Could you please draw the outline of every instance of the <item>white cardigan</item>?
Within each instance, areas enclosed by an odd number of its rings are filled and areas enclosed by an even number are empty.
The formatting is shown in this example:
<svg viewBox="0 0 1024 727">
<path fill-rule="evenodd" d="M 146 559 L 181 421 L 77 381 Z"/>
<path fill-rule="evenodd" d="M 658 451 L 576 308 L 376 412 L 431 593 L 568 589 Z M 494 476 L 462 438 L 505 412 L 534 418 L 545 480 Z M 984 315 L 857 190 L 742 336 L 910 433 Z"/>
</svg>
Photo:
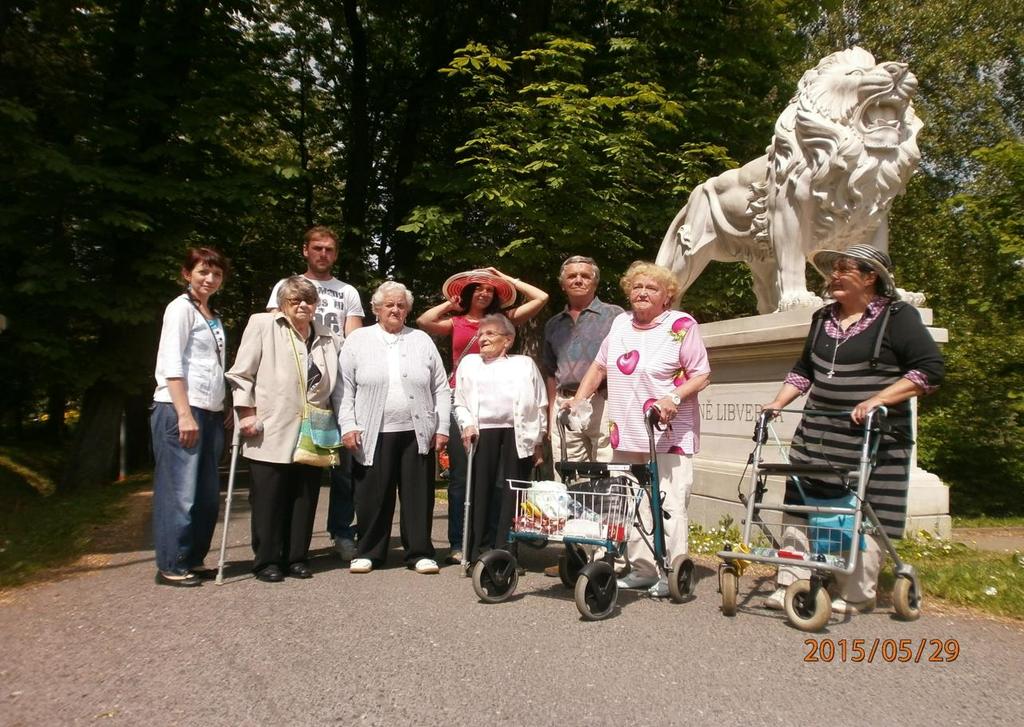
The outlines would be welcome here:
<svg viewBox="0 0 1024 727">
<path fill-rule="evenodd" d="M 532 358 L 522 355 L 508 356 L 516 373 L 507 385 L 513 389 L 514 401 L 512 416 L 517 452 L 520 458 L 532 457 L 535 446 L 540 443 L 546 430 L 547 410 L 547 396 L 544 381 Z M 478 428 L 479 400 L 477 386 L 478 374 L 486 364 L 479 354 L 469 354 L 462 359 L 457 370 L 455 393 L 455 417 L 461 429 L 471 425 Z"/>
<path fill-rule="evenodd" d="M 343 389 L 338 414 L 339 427 L 342 435 L 352 431 L 362 431 L 362 447 L 354 452 L 354 460 L 368 467 L 373 466 L 376 443 L 382 426 L 389 385 L 389 372 L 387 362 L 387 346 L 377 332 L 378 325 L 353 330 L 342 347 L 339 359 Z M 431 451 L 435 434 L 448 435 L 451 398 L 443 362 L 432 339 L 425 332 L 405 327 L 397 341 L 400 358 L 400 369 L 404 382 L 403 389 L 408 397 L 419 454 L 426 454 Z"/>
</svg>

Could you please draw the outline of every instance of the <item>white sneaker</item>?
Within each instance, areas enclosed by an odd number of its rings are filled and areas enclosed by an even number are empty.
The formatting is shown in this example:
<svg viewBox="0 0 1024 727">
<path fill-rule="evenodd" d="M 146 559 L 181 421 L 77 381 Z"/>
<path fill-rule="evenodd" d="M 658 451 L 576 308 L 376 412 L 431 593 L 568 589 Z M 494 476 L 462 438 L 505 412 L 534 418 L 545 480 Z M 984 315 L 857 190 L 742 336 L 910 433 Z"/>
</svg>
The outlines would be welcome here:
<svg viewBox="0 0 1024 727">
<path fill-rule="evenodd" d="M 771 610 L 781 611 L 785 609 L 785 599 L 786 589 L 782 587 L 779 587 L 770 595 L 762 600 L 762 607 Z"/>
<path fill-rule="evenodd" d="M 667 578 L 661 578 L 653 585 L 648 590 L 648 595 L 653 598 L 667 598 L 670 594 Z"/>
<path fill-rule="evenodd" d="M 849 602 L 841 598 L 836 598 L 832 600 L 831 608 L 833 613 L 844 615 L 847 614 L 861 614 L 871 612 L 876 607 L 876 599 L 873 598 L 862 602 Z"/>
<path fill-rule="evenodd" d="M 367 558 L 356 558 L 351 561 L 349 569 L 350 573 L 355 573 L 359 574 L 372 572 L 373 564 L 371 560 Z"/>
<path fill-rule="evenodd" d="M 438 563 L 431 559 L 424 558 L 417 561 L 414 567 L 415 571 L 420 574 L 437 574 L 439 571 Z"/>
<path fill-rule="evenodd" d="M 355 542 L 351 538 L 335 537 L 333 541 L 335 550 L 343 561 L 351 561 L 356 557 L 358 552 Z"/>
<path fill-rule="evenodd" d="M 617 584 L 619 588 L 630 589 L 645 589 L 655 585 L 660 579 L 656 576 L 644 576 L 632 571 L 624 577 L 617 579 Z"/>
</svg>

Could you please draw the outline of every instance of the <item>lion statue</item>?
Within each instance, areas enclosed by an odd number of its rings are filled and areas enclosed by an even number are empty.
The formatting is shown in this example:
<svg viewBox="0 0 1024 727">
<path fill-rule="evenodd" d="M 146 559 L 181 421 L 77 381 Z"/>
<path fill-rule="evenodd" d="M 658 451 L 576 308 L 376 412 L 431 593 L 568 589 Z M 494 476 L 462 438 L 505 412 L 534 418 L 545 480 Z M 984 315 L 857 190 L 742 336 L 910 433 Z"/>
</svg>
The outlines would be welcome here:
<svg viewBox="0 0 1024 727">
<path fill-rule="evenodd" d="M 868 243 L 886 252 L 888 248 L 888 213 L 895 196 L 902 194 L 921 157 L 915 140 L 922 125 L 911 104 L 919 84 L 903 62 L 876 63 L 873 55 L 858 46 L 829 55 L 801 77 L 797 92 L 776 123 L 772 143 L 762 157 L 710 179 L 695 188 L 671 224 L 663 240 L 656 262 L 673 270 L 680 280 L 682 295 L 712 260 L 746 262 L 751 269 L 759 313 L 820 304 L 821 300 L 806 288 L 805 260 L 819 249 L 843 249 L 857 243 Z"/>
</svg>

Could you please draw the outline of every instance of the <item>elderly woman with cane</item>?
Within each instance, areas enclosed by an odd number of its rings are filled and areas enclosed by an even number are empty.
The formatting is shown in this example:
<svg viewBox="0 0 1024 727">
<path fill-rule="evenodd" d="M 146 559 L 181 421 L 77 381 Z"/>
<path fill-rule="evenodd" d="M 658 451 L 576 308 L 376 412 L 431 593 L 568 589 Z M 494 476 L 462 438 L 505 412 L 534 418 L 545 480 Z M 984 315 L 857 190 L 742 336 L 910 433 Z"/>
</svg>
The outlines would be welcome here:
<svg viewBox="0 0 1024 727">
<path fill-rule="evenodd" d="M 250 498 L 254 573 L 259 580 L 273 583 L 282 581 L 286 575 L 301 579 L 313 577 L 307 562 L 318 498 L 322 468 L 311 464 L 300 450 L 300 431 L 311 412 L 336 409 L 340 394 L 338 367 L 339 347 L 331 331 L 314 320 L 318 299 L 317 288 L 303 276 L 291 276 L 278 289 L 278 311 L 255 314 L 249 319 L 232 369 L 226 375 L 234 390 L 234 403 L 244 441 L 242 454 L 248 460 L 251 474 Z"/>
<path fill-rule="evenodd" d="M 417 326 L 433 336 L 450 337 L 452 364 L 449 382 L 453 389 L 461 360 L 468 355 L 480 353 L 479 326 L 484 316 L 505 311 L 508 319 L 516 326 L 522 325 L 536 316 L 548 301 L 548 294 L 536 287 L 504 273 L 493 267 L 460 272 L 447 279 L 442 287 L 444 302 L 424 312 L 417 320 Z M 449 508 L 448 536 L 450 547 L 448 562 L 457 563 L 462 561 L 463 515 L 466 497 L 467 453 L 460 438 L 456 437 L 450 442 L 448 452 L 450 460 L 448 492 Z M 518 296 L 523 297 L 520 305 L 514 305 Z M 451 427 L 457 426 L 453 419 Z"/>
<path fill-rule="evenodd" d="M 232 420 L 223 414 L 225 401 L 224 366 L 226 343 L 223 325 L 210 306 L 210 299 L 220 288 L 229 267 L 228 259 L 212 247 L 190 249 L 180 270 L 187 287 L 186 291 L 174 299 L 165 309 L 155 372 L 157 384 L 150 416 L 155 463 L 154 474 L 153 531 L 157 567 L 156 582 L 162 585 L 188 587 L 201 585 L 201 579 L 212 577 L 213 571 L 203 567 L 216 523 L 219 500 L 218 464 L 223 450 L 224 429 Z"/>
<path fill-rule="evenodd" d="M 774 400 L 764 406 L 769 410 L 780 410 L 807 393 L 806 411 L 793 437 L 790 452 L 791 463 L 820 463 L 856 470 L 860 448 L 849 445 L 858 439 L 867 413 L 881 406 L 887 407 L 888 432 L 882 435 L 866 496 L 889 538 L 901 538 L 905 524 L 911 448 L 910 398 L 933 392 L 941 382 L 945 371 L 941 354 L 914 306 L 899 302 L 888 255 L 868 245 L 854 245 L 844 251 L 821 250 L 811 260 L 827 282 L 826 294 L 835 301 L 816 312 L 802 353 Z M 851 576 L 837 576 L 832 611 L 841 615 L 872 611 L 876 603 L 877 581 L 885 555 L 878 537 L 866 533 L 858 561 Z M 784 503 L 801 506 L 807 498 L 835 498 L 845 494 L 837 474 L 787 480 Z M 766 608 L 783 610 L 787 585 L 809 576 L 808 570 L 788 566 L 779 570 L 776 590 L 763 602 Z M 806 533 L 793 522 L 798 515 L 786 514 L 785 544 L 808 551 Z M 813 410 L 851 410 L 850 420 L 813 414 Z"/>
<path fill-rule="evenodd" d="M 462 440 L 465 448 L 476 447 L 470 479 L 472 483 L 468 561 L 475 563 L 485 551 L 504 546 L 514 518 L 515 498 L 508 479 L 528 480 L 532 467 L 542 459 L 541 449 L 546 425 L 547 398 L 545 384 L 533 360 L 527 356 L 507 354 L 515 340 L 515 326 L 502 314 L 492 314 L 481 319 L 479 327 L 480 354 L 467 354 L 458 370 L 455 394 L 455 415 L 462 432 Z"/>
<path fill-rule="evenodd" d="M 345 447 L 354 454 L 354 479 L 358 534 L 357 557 L 350 562 L 351 573 L 367 573 L 386 562 L 397 494 L 401 501 L 400 528 L 406 566 L 421 574 L 433 574 L 439 571 L 431 539 L 434 499 L 431 451 L 444 448 L 448 440 L 450 394 L 443 363 L 434 342 L 426 333 L 404 326 L 414 298 L 403 284 L 389 281 L 378 287 L 370 302 L 378 324 L 351 332 L 339 358 L 344 391 L 338 417 Z"/>
<path fill-rule="evenodd" d="M 656 433 L 655 445 L 664 511 L 672 515 L 663 522 L 669 563 L 688 553 L 688 503 L 693 482 L 693 457 L 699 450 L 700 417 L 697 394 L 710 383 L 710 365 L 696 320 L 686 313 L 669 309 L 679 286 L 672 272 L 651 262 L 634 262 L 619 282 L 629 300 L 630 310 L 617 317 L 574 397 L 563 404 L 563 408 L 574 409 L 607 381 L 606 415 L 614 462 L 643 463 L 651 457 L 645 418 L 652 406 L 657 408 L 663 430 Z M 668 579 L 659 577 L 652 551 L 641 537 L 640 529 L 634 527 L 626 549 L 631 571 L 617 582 L 620 588 L 647 588 L 653 597 L 667 597 L 670 593 Z M 651 506 L 645 497 L 637 513 L 642 523 L 652 523 Z"/>
</svg>

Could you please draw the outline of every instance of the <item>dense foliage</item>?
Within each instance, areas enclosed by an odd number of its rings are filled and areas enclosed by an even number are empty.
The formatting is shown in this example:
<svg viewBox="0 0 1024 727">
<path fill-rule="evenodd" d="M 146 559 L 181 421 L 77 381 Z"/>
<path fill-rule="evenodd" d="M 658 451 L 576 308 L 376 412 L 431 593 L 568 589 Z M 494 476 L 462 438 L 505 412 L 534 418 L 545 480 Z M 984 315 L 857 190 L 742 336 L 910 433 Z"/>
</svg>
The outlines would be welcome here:
<svg viewBox="0 0 1024 727">
<path fill-rule="evenodd" d="M 1022 231 L 1014 213 L 1021 203 L 1022 10 L 1011 0 L 888 2 L 820 0 L 649 0 L 372 3 L 316 0 L 102 0 L 87 2 L 13 0 L 0 8 L 0 306 L 9 326 L 0 336 L 0 374 L 11 383 L 0 392 L 0 429 L 11 435 L 33 418 L 47 419 L 51 437 L 61 437 L 68 405 L 82 412 L 64 483 L 105 481 L 114 467 L 120 413 L 127 410 L 130 460 L 145 461 L 145 418 L 160 311 L 177 288 L 176 261 L 187 244 L 215 244 L 232 256 L 236 269 L 217 301 L 234 339 L 279 275 L 303 269 L 297 252 L 303 227 L 330 224 L 343 236 L 338 275 L 366 292 L 389 275 L 412 286 L 420 309 L 436 301 L 439 283 L 456 269 L 489 263 L 553 291 L 558 260 L 585 251 L 603 263 L 605 296 L 615 298 L 615 275 L 634 258 L 653 256 L 665 228 L 695 182 L 761 154 L 800 73 L 824 54 L 857 41 L 881 58 L 906 60 L 922 82 L 916 108 L 925 121 L 922 171 L 894 211 L 892 239 L 901 284 L 928 292 L 939 324 L 950 327 L 949 384 L 925 407 L 923 463 L 970 497 L 957 504 L 1019 509 L 1010 496 L 1024 484 L 1020 399 Z M 686 297 L 686 307 L 705 321 L 754 312 L 747 274 L 740 265 L 713 265 Z"/>
</svg>

